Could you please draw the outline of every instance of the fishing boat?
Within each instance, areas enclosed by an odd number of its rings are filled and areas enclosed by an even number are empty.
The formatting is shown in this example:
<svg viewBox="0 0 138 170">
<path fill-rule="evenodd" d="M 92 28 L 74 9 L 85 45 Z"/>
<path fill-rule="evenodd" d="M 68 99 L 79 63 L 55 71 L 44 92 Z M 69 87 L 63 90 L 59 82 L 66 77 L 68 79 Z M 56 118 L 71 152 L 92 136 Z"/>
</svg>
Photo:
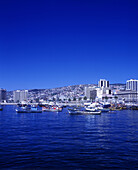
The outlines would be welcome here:
<svg viewBox="0 0 138 170">
<path fill-rule="evenodd" d="M 120 107 L 110 107 L 110 111 L 119 111 L 123 109 Z"/>
<path fill-rule="evenodd" d="M 109 103 L 103 103 L 103 108 L 105 108 L 106 109 L 111 107 L 111 104 Z"/>
<path fill-rule="evenodd" d="M 18 107 L 16 110 L 17 113 L 42 113 L 42 109 L 41 111 L 38 107 L 34 106 L 27 105 L 26 107 Z"/>
<path fill-rule="evenodd" d="M 132 105 L 131 108 L 131 110 L 138 110 L 138 105 Z"/>
<path fill-rule="evenodd" d="M 108 108 L 105 108 L 101 109 L 101 112 L 109 112 L 111 110 Z"/>
<path fill-rule="evenodd" d="M 85 110 L 89 112 L 93 112 L 97 111 L 97 108 L 93 107 L 86 107 Z"/>
<path fill-rule="evenodd" d="M 94 110 L 96 111 L 92 110 L 94 111 L 90 110 L 92 111 L 84 110 L 72 109 L 68 109 L 69 114 L 74 115 L 100 115 L 101 113 L 101 111 L 100 111 Z"/>
<path fill-rule="evenodd" d="M 62 111 L 62 107 L 55 105 L 51 106 L 43 106 L 42 109 L 45 113 L 46 111 L 49 112 L 61 112 Z"/>
<path fill-rule="evenodd" d="M 48 105 L 44 105 L 46 106 L 42 106 L 42 111 L 47 112 L 45 111 L 50 111 L 50 106 Z"/>
</svg>

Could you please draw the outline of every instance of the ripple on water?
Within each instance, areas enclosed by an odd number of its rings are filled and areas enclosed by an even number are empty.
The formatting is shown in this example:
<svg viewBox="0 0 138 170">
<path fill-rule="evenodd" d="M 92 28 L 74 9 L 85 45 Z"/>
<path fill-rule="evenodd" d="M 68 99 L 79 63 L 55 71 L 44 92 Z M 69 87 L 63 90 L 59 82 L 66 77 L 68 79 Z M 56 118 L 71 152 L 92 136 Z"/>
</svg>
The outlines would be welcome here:
<svg viewBox="0 0 138 170">
<path fill-rule="evenodd" d="M 81 169 L 85 168 L 102 169 L 111 169 L 115 168 L 122 169 L 133 169 L 138 168 L 138 111 L 123 111 L 112 114 L 106 113 L 99 115 L 87 115 L 73 116 L 66 114 L 66 110 L 59 114 L 55 113 L 29 114 L 15 114 L 15 107 L 5 106 L 3 112 L 0 112 L 0 168 L 14 168 L 18 169 L 31 168 L 68 169 Z"/>
</svg>

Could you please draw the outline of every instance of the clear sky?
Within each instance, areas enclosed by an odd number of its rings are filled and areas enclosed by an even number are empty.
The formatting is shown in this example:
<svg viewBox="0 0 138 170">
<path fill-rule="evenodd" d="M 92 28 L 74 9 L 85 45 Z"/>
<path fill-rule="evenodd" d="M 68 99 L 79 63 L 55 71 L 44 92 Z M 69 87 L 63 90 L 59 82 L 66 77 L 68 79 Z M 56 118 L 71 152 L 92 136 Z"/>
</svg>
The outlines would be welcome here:
<svg viewBox="0 0 138 170">
<path fill-rule="evenodd" d="M 0 0 L 0 76 L 0 87 L 5 88 L 8 90 L 21 89 L 44 88 L 49 88 L 80 84 L 86 84 L 97 83 L 100 78 L 104 78 L 108 80 L 112 83 L 125 83 L 127 79 L 134 78 L 138 79 L 138 0 L 54 0 Z"/>
</svg>

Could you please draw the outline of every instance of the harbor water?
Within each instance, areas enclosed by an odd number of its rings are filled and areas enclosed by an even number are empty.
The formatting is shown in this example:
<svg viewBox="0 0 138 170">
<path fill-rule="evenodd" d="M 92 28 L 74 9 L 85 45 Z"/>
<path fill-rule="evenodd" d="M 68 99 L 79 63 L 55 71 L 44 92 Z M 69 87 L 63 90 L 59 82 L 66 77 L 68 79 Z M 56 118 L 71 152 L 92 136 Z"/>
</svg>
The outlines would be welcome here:
<svg viewBox="0 0 138 170">
<path fill-rule="evenodd" d="M 54 112 L 32 113 L 15 113 L 15 106 L 4 106 L 3 111 L 0 111 L 0 168 L 3 169 L 7 168 L 12 169 L 12 168 L 19 169 L 83 169 L 134 169 L 138 169 L 138 111 L 124 110 L 113 113 L 103 113 L 100 115 L 69 115 L 66 109 L 58 113 Z"/>
</svg>

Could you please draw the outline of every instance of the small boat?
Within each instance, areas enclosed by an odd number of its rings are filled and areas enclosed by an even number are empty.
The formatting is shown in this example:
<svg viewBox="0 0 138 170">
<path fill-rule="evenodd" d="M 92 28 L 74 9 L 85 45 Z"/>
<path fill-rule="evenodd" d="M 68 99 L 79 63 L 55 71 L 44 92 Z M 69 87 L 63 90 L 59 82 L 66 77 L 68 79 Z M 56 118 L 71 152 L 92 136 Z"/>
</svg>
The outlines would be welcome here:
<svg viewBox="0 0 138 170">
<path fill-rule="evenodd" d="M 62 107 L 60 107 L 56 105 L 54 106 L 43 106 L 42 109 L 43 111 L 52 112 L 61 112 L 62 111 Z"/>
<path fill-rule="evenodd" d="M 110 111 L 119 111 L 123 109 L 120 107 L 110 107 Z"/>
<path fill-rule="evenodd" d="M 42 106 L 42 111 L 47 112 L 45 111 L 50 111 L 50 107 L 46 105 L 47 106 Z"/>
<path fill-rule="evenodd" d="M 100 115 L 101 113 L 101 111 L 93 111 L 81 110 L 77 110 L 71 109 L 73 110 L 69 109 L 68 110 L 69 114 L 74 115 Z"/>
<path fill-rule="evenodd" d="M 111 110 L 107 108 L 103 108 L 102 110 L 101 108 L 101 112 L 109 112 Z"/>
<path fill-rule="evenodd" d="M 109 103 L 104 103 L 103 106 L 103 108 L 110 108 L 111 106 L 111 104 Z"/>
<path fill-rule="evenodd" d="M 131 108 L 131 110 L 138 110 L 138 105 L 132 105 Z"/>
<path fill-rule="evenodd" d="M 51 107 L 50 108 L 50 112 L 58 112 L 59 110 L 58 111 L 58 106 L 53 106 Z"/>
<path fill-rule="evenodd" d="M 93 112 L 97 111 L 97 109 L 93 107 L 86 107 L 85 110 L 89 112 Z"/>
<path fill-rule="evenodd" d="M 16 112 L 19 113 L 42 113 L 42 110 L 22 110 L 16 109 Z"/>
<path fill-rule="evenodd" d="M 0 111 L 4 110 L 3 109 L 0 105 Z"/>
<path fill-rule="evenodd" d="M 39 108 L 35 106 L 31 106 L 29 105 L 25 107 L 18 107 L 16 110 L 17 113 L 42 113 L 42 110 L 38 109 Z"/>
</svg>

